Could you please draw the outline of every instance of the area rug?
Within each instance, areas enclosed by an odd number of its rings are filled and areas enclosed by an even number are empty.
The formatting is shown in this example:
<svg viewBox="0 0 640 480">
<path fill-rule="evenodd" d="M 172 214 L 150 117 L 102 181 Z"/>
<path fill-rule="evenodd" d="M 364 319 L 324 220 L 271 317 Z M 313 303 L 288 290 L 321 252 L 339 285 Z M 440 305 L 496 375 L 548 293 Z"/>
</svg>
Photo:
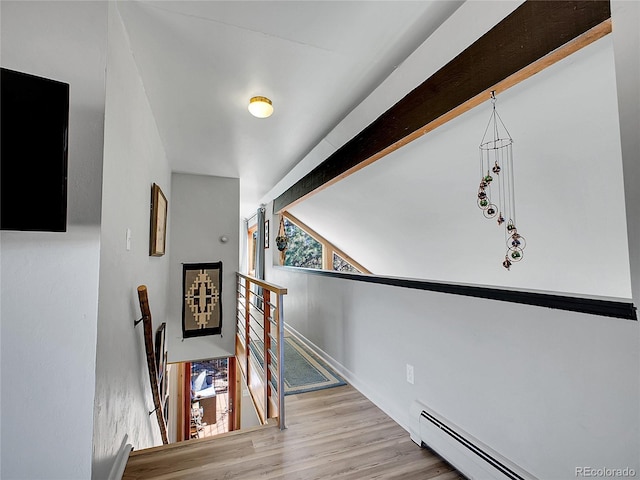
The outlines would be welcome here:
<svg viewBox="0 0 640 480">
<path fill-rule="evenodd" d="M 285 354 L 284 373 L 285 395 L 291 395 L 339 386 L 346 385 L 345 380 L 331 367 L 303 344 L 289 334 L 285 334 Z M 258 360 L 261 366 L 263 365 L 263 343 L 254 341 L 251 348 L 252 352 Z"/>
</svg>

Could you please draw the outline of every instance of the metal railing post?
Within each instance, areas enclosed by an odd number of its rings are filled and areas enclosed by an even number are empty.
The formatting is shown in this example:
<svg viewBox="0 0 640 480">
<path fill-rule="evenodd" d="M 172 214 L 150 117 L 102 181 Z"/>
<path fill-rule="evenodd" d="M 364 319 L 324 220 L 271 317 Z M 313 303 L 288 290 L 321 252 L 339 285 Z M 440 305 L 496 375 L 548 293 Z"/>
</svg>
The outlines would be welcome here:
<svg viewBox="0 0 640 480">
<path fill-rule="evenodd" d="M 270 290 L 263 287 L 263 342 L 264 374 L 265 416 L 266 418 L 270 418 L 269 406 L 270 390 L 270 367 L 272 360 L 270 350 L 271 345 L 270 332 Z"/>
<path fill-rule="evenodd" d="M 250 280 L 245 278 L 245 355 L 246 359 L 245 370 L 248 376 L 249 369 L 250 345 L 250 301 L 251 303 L 250 294 Z"/>
<path fill-rule="evenodd" d="M 284 322 L 283 301 L 284 295 L 282 293 L 278 294 L 277 317 L 278 339 L 278 381 L 279 425 L 280 430 L 284 430 L 286 428 L 285 421 L 285 414 L 284 369 Z"/>
<path fill-rule="evenodd" d="M 245 377 L 252 399 L 258 410 L 262 422 L 266 423 L 267 419 L 275 416 L 269 405 L 270 399 L 273 399 L 272 409 L 277 407 L 278 423 L 280 429 L 285 430 L 284 379 L 284 323 L 283 302 L 287 289 L 238 272 L 237 274 L 239 285 L 243 284 L 240 279 L 244 279 L 245 292 L 244 319 L 240 321 L 241 303 L 237 305 L 238 328 L 244 322 L 245 334 L 243 339 L 236 335 L 239 340 L 238 348 L 244 347 L 245 361 L 237 364 Z M 260 298 L 263 308 L 263 358 L 264 376 L 258 376 L 250 369 L 251 343 L 251 325 L 252 319 L 259 322 L 259 316 L 252 316 L 251 304 L 252 286 L 260 287 L 262 294 Z M 277 400 L 273 391 L 276 384 L 271 384 L 277 374 Z M 273 349 L 273 343 L 276 337 L 277 330 L 277 353 Z M 260 397 L 264 393 L 264 405 L 260 405 Z M 272 365 L 277 355 L 277 369 Z M 271 302 L 277 297 L 277 305 Z M 271 327 L 271 322 L 275 323 L 275 328 Z M 256 385 L 263 381 L 265 385 Z M 254 386 L 253 379 L 258 380 Z"/>
</svg>

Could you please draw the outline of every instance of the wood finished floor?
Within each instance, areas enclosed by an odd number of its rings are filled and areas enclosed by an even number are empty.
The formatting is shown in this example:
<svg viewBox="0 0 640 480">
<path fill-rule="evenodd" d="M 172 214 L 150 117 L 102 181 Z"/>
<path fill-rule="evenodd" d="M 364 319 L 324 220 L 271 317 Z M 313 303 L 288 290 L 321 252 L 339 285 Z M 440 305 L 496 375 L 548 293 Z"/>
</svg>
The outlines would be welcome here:
<svg viewBox="0 0 640 480">
<path fill-rule="evenodd" d="M 281 431 L 275 426 L 262 427 L 245 432 L 233 432 L 217 437 L 193 440 L 181 443 L 132 452 L 123 476 L 123 480 L 152 479 L 159 480 L 190 479 L 236 479 L 240 480 L 261 479 L 298 479 L 302 480 L 323 479 L 384 479 L 421 480 L 425 479 L 448 480 L 465 478 L 451 466 L 430 450 L 420 448 L 410 440 L 408 433 L 351 386 L 348 385 L 286 397 L 287 430 Z"/>
</svg>

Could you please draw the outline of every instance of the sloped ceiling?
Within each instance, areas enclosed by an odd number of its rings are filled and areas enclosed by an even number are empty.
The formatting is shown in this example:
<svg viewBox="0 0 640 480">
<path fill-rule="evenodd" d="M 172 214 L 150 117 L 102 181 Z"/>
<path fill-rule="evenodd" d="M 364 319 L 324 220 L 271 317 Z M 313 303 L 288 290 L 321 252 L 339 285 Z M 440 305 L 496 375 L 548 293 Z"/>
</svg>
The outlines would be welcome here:
<svg viewBox="0 0 640 480">
<path fill-rule="evenodd" d="M 173 171 L 241 178 L 241 215 L 250 216 L 258 206 L 260 199 L 447 18 L 460 6 L 461 1 L 124 1 L 117 5 L 128 33 L 131 47 Z M 276 112 L 268 119 L 254 119 L 247 111 L 248 99 L 256 95 L 268 96 L 273 102 Z"/>
<path fill-rule="evenodd" d="M 241 216 L 252 216 L 260 202 L 272 199 L 332 153 L 385 110 L 456 55 L 484 33 L 520 4 L 520 0 L 511 2 L 397 1 L 257 1 L 128 1 L 117 4 L 173 171 L 241 178 Z M 528 240 L 524 260 L 507 272 L 502 266 L 505 253 L 504 234 L 476 208 L 478 148 L 490 111 L 479 107 L 293 207 L 290 212 L 376 274 L 584 295 L 630 298 L 630 283 L 612 44 L 608 36 L 500 95 L 500 111 L 515 141 L 514 147 L 519 231 Z M 256 94 L 271 97 L 276 111 L 270 119 L 255 119 L 247 113 L 248 99 Z"/>
<path fill-rule="evenodd" d="M 631 297 L 619 127 L 612 38 L 607 36 L 499 95 L 496 106 L 514 141 L 514 164 L 518 230 L 527 240 L 524 258 L 507 272 L 503 267 L 507 239 L 494 220 L 487 220 L 476 205 L 478 185 L 481 175 L 478 149 L 491 113 L 491 102 L 487 102 L 290 208 L 290 212 L 374 273 L 380 275 L 541 291 L 627 298 Z"/>
</svg>

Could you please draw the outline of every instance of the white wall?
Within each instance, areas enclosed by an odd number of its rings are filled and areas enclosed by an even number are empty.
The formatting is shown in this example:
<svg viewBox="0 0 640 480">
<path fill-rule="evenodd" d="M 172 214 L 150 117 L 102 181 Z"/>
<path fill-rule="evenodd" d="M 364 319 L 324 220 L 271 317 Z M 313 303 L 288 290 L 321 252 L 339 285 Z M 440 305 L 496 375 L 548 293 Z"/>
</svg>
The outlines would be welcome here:
<svg viewBox="0 0 640 480">
<path fill-rule="evenodd" d="M 640 134 L 640 64 L 640 3 L 623 0 L 612 0 L 612 17 L 616 75 L 621 131 L 621 146 L 624 175 L 624 185 L 631 268 L 631 279 L 634 299 L 640 299 L 640 213 L 638 209 L 640 205 Z"/>
<path fill-rule="evenodd" d="M 71 83 L 69 213 L 69 230 L 66 234 L 1 233 L 2 287 L 2 478 L 56 478 L 67 479 L 106 478 L 125 435 L 137 450 L 161 443 L 157 422 L 147 414 L 153 409 L 141 325 L 134 329 L 133 322 L 141 316 L 136 291 L 137 285 L 147 284 L 155 328 L 163 321 L 179 326 L 180 296 L 174 297 L 173 318 L 167 314 L 171 235 L 163 258 L 148 256 L 150 188 L 153 182 L 160 185 L 173 208 L 170 168 L 115 2 L 2 2 L 2 65 Z M 167 337 L 169 352 L 175 344 L 185 360 L 233 353 L 234 300 L 232 279 L 238 264 L 238 179 L 208 180 L 204 182 L 216 191 L 208 196 L 224 211 L 202 235 L 198 219 L 177 226 L 192 229 L 187 235 L 212 244 L 224 232 L 231 239 L 224 247 L 200 248 L 197 260 L 213 257 L 225 261 L 226 306 L 225 341 L 191 342 L 202 347 L 191 355 L 188 347 Z M 198 251 L 199 242 L 177 240 L 179 254 Z M 126 229 L 132 232 L 131 250 L 126 249 Z M 167 229 L 172 232 L 172 214 L 170 209 Z M 211 203 L 202 207 L 201 215 L 211 210 Z"/>
<path fill-rule="evenodd" d="M 291 212 L 375 274 L 585 295 L 630 298 L 631 293 L 613 49 L 611 34 L 586 47 L 498 96 L 497 109 L 514 139 L 514 171 L 518 230 L 527 240 L 524 259 L 508 271 L 501 265 L 507 252 L 504 228 L 485 218 L 476 204 L 480 175 L 478 147 L 492 110 L 489 98 L 483 104 L 291 208 Z M 499 202 L 496 185 L 489 193 L 494 202 Z"/>
<path fill-rule="evenodd" d="M 336 279 L 275 267 L 267 260 L 266 279 L 289 289 L 284 306 L 286 322 L 319 349 L 352 383 L 405 428 L 413 424 L 408 412 L 412 400 L 419 400 L 538 478 L 568 479 L 576 477 L 576 467 L 640 469 L 640 328 L 637 322 L 502 302 Z M 618 175 L 618 193 L 624 180 L 625 203 L 615 203 L 626 212 L 629 244 L 619 247 L 628 265 L 622 267 L 632 279 L 632 297 L 636 306 L 640 300 L 638 292 L 640 234 L 638 230 L 639 152 L 640 99 L 638 95 L 640 10 L 635 2 L 613 1 L 613 35 L 624 179 Z M 487 21 L 488 2 L 468 2 L 454 16 L 460 17 L 470 8 L 481 7 L 475 17 L 467 19 L 469 28 L 460 30 L 460 38 Z M 408 363 L 415 367 L 415 384 L 405 381 L 405 368 Z M 608 282 L 599 282 L 591 293 L 608 292 Z M 625 236 L 625 226 L 618 224 L 615 235 Z M 357 120 L 344 125 L 345 132 Z M 431 246 L 427 235 L 424 248 Z M 352 197 L 352 203 L 364 200 Z M 628 280 L 625 293 L 631 291 Z"/>
<path fill-rule="evenodd" d="M 630 263 L 633 298 L 637 306 L 640 301 L 640 138 L 638 134 L 640 130 L 640 3 L 621 0 L 612 0 L 612 17 L 618 101 L 620 115 L 621 145 L 623 165 Z M 638 423 L 640 416 L 640 401 L 638 401 L 633 419 Z M 636 400 L 639 395 L 640 386 L 636 383 Z M 640 338 L 640 328 L 636 328 L 636 338 Z"/>
<path fill-rule="evenodd" d="M 160 185 L 171 206 L 170 169 L 140 77 L 115 3 L 109 3 L 109 38 L 106 97 L 102 227 L 100 266 L 100 286 L 93 449 L 93 479 L 106 478 L 125 433 L 135 449 L 147 448 L 162 443 L 155 415 L 149 416 L 148 412 L 154 410 L 144 344 L 142 323 L 134 329 L 134 321 L 141 317 L 136 287 L 143 284 L 147 286 L 154 330 L 167 319 L 166 314 L 169 256 L 149 257 L 150 207 L 150 193 L 153 182 Z M 131 249 L 126 249 L 126 230 L 131 229 Z M 167 223 L 171 229 L 171 215 Z M 170 252 L 170 241 L 165 251 Z"/>
<path fill-rule="evenodd" d="M 287 323 L 326 354 L 351 383 L 405 428 L 410 428 L 409 409 L 412 401 L 420 400 L 447 419 L 540 479 L 575 479 L 575 467 L 584 466 L 640 469 L 640 423 L 638 418 L 640 345 L 637 322 L 554 310 L 537 307 L 322 277 L 275 267 L 266 272 L 268 280 L 288 288 L 284 309 Z M 404 380 L 406 363 L 415 367 L 415 384 L 411 385 Z"/>
<path fill-rule="evenodd" d="M 3 1 L 0 6 L 2 14 L 1 35 L 2 66 L 70 83 L 69 170 L 68 193 L 68 229 L 66 233 L 1 233 L 2 396 L 2 427 L 1 478 L 87 479 L 91 474 L 91 449 L 95 372 L 100 234 L 100 214 L 107 31 L 107 2 L 15 2 Z"/>
<path fill-rule="evenodd" d="M 172 200 L 169 205 L 172 222 L 168 232 L 172 247 L 170 257 L 171 261 L 167 312 L 167 337 L 169 362 L 177 362 L 233 356 L 235 347 L 236 290 L 235 281 L 239 263 L 239 179 L 174 173 L 172 177 Z M 222 335 L 182 338 L 182 263 L 217 262 L 222 260 Z M 225 244 L 219 240 L 223 235 L 229 239 Z"/>
</svg>

